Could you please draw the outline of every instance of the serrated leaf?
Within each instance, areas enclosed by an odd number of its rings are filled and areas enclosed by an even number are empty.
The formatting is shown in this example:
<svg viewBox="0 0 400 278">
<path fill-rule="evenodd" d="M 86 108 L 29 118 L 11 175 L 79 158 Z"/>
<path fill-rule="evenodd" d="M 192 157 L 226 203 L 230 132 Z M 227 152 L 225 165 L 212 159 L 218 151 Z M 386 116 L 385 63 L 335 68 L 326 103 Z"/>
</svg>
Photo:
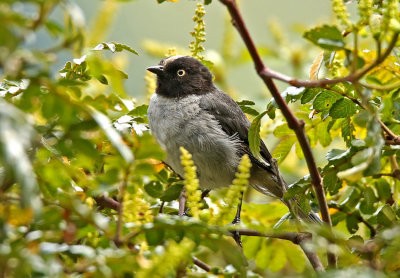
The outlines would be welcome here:
<svg viewBox="0 0 400 278">
<path fill-rule="evenodd" d="M 361 203 L 360 204 L 360 211 L 365 214 L 372 214 L 374 213 L 376 209 L 374 206 L 374 205 L 377 200 L 374 191 L 371 187 L 366 187 L 363 191 L 363 199 Z"/>
<path fill-rule="evenodd" d="M 293 130 L 289 128 L 287 122 L 276 127 L 273 132 L 274 136 L 281 138 L 290 135 L 294 135 L 294 131 Z"/>
<path fill-rule="evenodd" d="M 386 227 L 392 226 L 397 222 L 396 220 L 396 216 L 393 210 L 390 205 L 386 204 L 378 210 L 377 217 L 377 222 L 381 225 L 385 226 Z"/>
<path fill-rule="evenodd" d="M 336 149 L 332 149 L 327 153 L 326 158 L 329 161 L 336 161 L 340 160 L 344 158 L 350 153 L 350 149 L 346 150 Z"/>
<path fill-rule="evenodd" d="M 341 98 L 343 98 L 341 95 L 335 92 L 327 90 L 323 90 L 320 94 L 317 95 L 313 102 L 313 108 L 319 111 L 321 111 L 330 110 L 333 104 Z"/>
<path fill-rule="evenodd" d="M 168 188 L 163 194 L 160 198 L 163 201 L 169 202 L 174 200 L 178 199 L 181 192 L 183 188 L 183 183 L 176 183 L 168 187 Z"/>
<path fill-rule="evenodd" d="M 391 187 L 390 185 L 385 179 L 381 178 L 375 184 L 375 186 L 378 192 L 379 199 L 384 202 L 385 202 L 390 199 L 392 194 L 391 191 Z"/>
<path fill-rule="evenodd" d="M 331 50 L 340 50 L 345 47 L 345 43 L 342 35 L 339 29 L 335 26 L 324 25 L 319 27 L 314 28 L 304 33 L 303 37 L 318 46 L 324 49 Z"/>
<path fill-rule="evenodd" d="M 301 98 L 301 104 L 305 104 L 309 102 L 314 99 L 314 97 L 318 95 L 323 89 L 317 88 L 307 88 L 304 92 Z"/>
<path fill-rule="evenodd" d="M 239 106 L 244 113 L 255 116 L 259 115 L 259 112 L 256 110 L 248 106 L 243 105 L 239 105 Z"/>
<path fill-rule="evenodd" d="M 346 98 L 343 98 L 338 100 L 334 103 L 329 111 L 329 115 L 333 118 L 337 119 L 340 118 L 346 118 L 351 116 L 355 114 L 357 110 L 357 108 L 356 104 L 352 101 Z"/>
<path fill-rule="evenodd" d="M 327 174 L 326 174 L 323 179 L 323 184 L 324 186 L 331 195 L 333 195 L 337 193 L 340 187 L 339 180 L 336 174 L 336 172 L 331 172 Z M 339 187 L 338 185 L 339 183 Z"/>
<path fill-rule="evenodd" d="M 249 136 L 249 146 L 252 153 L 255 157 L 259 157 L 260 155 L 260 131 L 261 121 L 262 117 L 266 114 L 266 110 L 264 112 L 260 114 L 253 120 L 249 129 L 248 138 Z"/>
<path fill-rule="evenodd" d="M 326 147 L 330 145 L 332 141 L 332 138 L 328 130 L 328 127 L 330 122 L 327 120 L 323 121 L 318 125 L 318 139 L 320 143 L 323 147 Z"/>
<path fill-rule="evenodd" d="M 244 106 L 251 105 L 255 105 L 255 102 L 248 100 L 241 100 L 243 101 L 238 101 L 237 103 L 239 106 L 244 105 Z"/>
<path fill-rule="evenodd" d="M 273 158 L 274 156 L 277 160 L 279 164 L 280 163 L 286 158 L 293 146 L 296 141 L 297 141 L 296 136 L 290 136 L 280 141 L 278 145 L 275 148 L 273 152 Z"/>
</svg>

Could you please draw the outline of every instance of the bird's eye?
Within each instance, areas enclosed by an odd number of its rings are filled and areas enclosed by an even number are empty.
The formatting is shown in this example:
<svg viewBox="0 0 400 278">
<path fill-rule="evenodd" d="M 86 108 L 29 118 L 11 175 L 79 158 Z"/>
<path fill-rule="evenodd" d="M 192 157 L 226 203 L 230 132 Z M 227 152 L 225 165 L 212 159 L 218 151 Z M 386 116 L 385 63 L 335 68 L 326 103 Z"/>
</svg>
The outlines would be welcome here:
<svg viewBox="0 0 400 278">
<path fill-rule="evenodd" d="M 181 69 L 180 68 L 177 72 L 177 74 L 179 77 L 183 77 L 186 73 L 185 70 Z"/>
</svg>

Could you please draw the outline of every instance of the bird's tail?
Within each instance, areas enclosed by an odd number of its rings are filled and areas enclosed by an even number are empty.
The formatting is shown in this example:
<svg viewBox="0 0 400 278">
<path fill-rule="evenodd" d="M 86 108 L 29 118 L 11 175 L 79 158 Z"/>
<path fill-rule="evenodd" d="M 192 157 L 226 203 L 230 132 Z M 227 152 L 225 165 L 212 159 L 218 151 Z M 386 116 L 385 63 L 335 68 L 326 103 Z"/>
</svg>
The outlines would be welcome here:
<svg viewBox="0 0 400 278">
<path fill-rule="evenodd" d="M 283 201 L 287 207 L 288 207 L 292 214 L 297 216 L 301 219 L 307 222 L 316 224 L 320 224 L 323 222 L 322 221 L 319 216 L 319 215 L 313 212 L 308 213 L 308 214 L 303 211 L 299 204 L 297 200 L 293 199 L 288 201 Z"/>
</svg>

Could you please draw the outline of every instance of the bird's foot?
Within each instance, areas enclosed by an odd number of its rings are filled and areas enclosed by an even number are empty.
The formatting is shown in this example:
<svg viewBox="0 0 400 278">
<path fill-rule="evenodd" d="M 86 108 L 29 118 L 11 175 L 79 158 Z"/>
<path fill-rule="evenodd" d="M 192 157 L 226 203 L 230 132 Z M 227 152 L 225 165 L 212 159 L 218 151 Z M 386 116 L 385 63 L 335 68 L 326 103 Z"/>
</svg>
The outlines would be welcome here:
<svg viewBox="0 0 400 278">
<path fill-rule="evenodd" d="M 241 236 L 239 232 L 235 230 L 234 230 L 232 231 L 231 232 L 232 236 L 235 241 L 238 245 L 238 246 L 242 247 L 242 245 Z M 232 225 L 240 224 L 240 218 L 237 217 L 236 216 L 232 222 Z"/>
</svg>

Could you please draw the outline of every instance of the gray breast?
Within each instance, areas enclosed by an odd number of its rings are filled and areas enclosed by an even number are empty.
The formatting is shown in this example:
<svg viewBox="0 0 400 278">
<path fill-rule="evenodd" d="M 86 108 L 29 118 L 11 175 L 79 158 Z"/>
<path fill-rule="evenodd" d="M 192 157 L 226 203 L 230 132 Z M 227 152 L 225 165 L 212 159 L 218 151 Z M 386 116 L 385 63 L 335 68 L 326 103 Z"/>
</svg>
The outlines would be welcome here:
<svg viewBox="0 0 400 278">
<path fill-rule="evenodd" d="M 222 131 L 221 127 L 216 119 L 204 110 L 200 108 L 199 104 L 202 96 L 192 95 L 179 99 L 167 98 L 154 94 L 150 100 L 148 112 L 149 122 L 150 127 L 154 136 L 161 146 L 166 152 L 167 156 L 166 161 L 179 175 L 183 176 L 183 170 L 180 161 L 180 155 L 179 147 L 182 146 L 186 149 L 193 155 L 193 159 L 197 169 L 201 188 L 213 189 L 230 185 L 234 177 L 234 174 L 240 158 L 237 152 L 238 141 L 235 136 L 231 137 Z"/>
</svg>

